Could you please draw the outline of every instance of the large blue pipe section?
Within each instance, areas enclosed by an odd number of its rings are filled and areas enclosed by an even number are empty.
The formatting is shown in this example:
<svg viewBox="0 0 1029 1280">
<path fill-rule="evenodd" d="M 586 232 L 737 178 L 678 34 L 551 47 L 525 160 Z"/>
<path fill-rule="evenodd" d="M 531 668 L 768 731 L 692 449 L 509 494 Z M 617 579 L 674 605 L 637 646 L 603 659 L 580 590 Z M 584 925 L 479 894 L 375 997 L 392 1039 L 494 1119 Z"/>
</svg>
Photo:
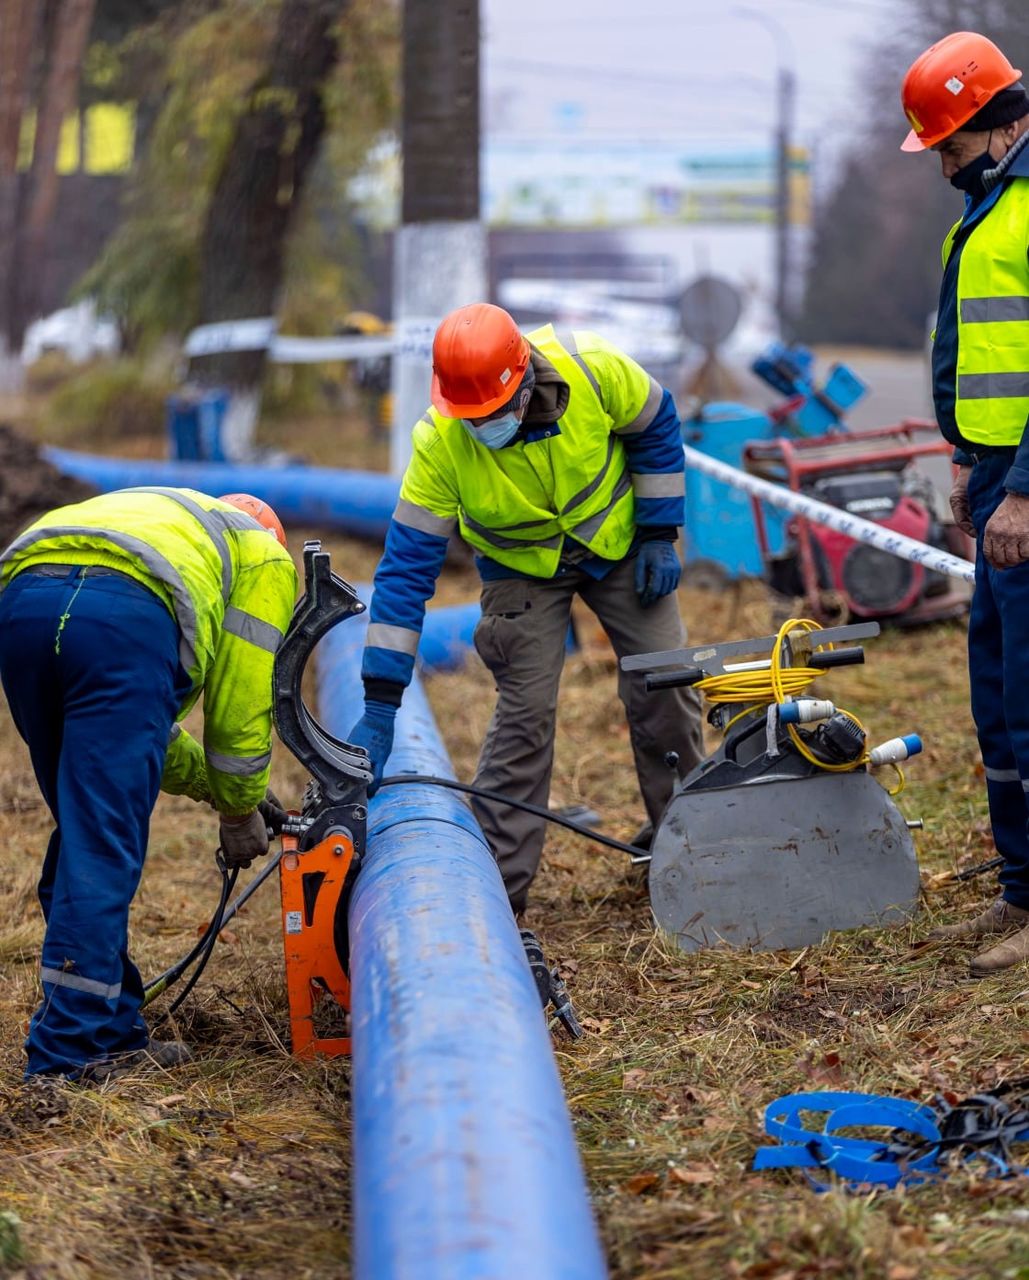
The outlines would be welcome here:
<svg viewBox="0 0 1029 1280">
<path fill-rule="evenodd" d="M 354 887 L 349 914 L 353 1015 L 354 1278 L 361 1280 L 598 1280 L 606 1274 L 575 1141 L 540 1003 L 496 864 L 468 807 L 454 793 L 427 784 L 383 788 L 370 803 L 368 853 Z M 345 736 L 363 704 L 359 672 L 366 614 L 331 631 L 317 651 L 320 717 L 329 730 Z M 454 773 L 417 677 L 398 716 L 396 745 L 385 772 Z"/>
<path fill-rule="evenodd" d="M 306 524 L 336 529 L 359 536 L 383 540 L 399 493 L 399 480 L 383 473 L 300 466 L 274 467 L 211 462 L 205 463 L 110 457 L 48 447 L 41 452 L 62 473 L 81 479 L 103 492 L 132 486 L 162 485 L 193 488 L 213 496 L 231 492 L 249 492 L 272 505 L 285 524 Z"/>
<path fill-rule="evenodd" d="M 292 523 L 333 528 L 382 541 L 398 497 L 399 482 L 384 474 L 298 466 L 283 468 L 216 463 L 196 463 L 112 457 L 51 448 L 44 450 L 44 456 L 63 473 L 88 482 L 102 492 L 140 485 L 166 485 L 191 488 L 215 496 L 229 492 L 249 492 L 272 505 L 287 525 Z M 452 670 L 462 665 L 471 647 L 473 630 L 481 614 L 477 603 L 428 610 L 418 654 L 422 669 L 433 672 Z"/>
</svg>

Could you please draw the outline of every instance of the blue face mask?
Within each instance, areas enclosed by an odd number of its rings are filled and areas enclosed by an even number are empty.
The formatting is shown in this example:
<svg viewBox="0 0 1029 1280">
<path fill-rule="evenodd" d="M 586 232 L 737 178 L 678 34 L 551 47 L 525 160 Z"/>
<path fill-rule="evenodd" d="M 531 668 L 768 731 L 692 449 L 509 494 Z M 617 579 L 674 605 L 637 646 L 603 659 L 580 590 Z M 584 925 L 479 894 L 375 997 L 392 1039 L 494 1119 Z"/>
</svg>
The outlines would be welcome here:
<svg viewBox="0 0 1029 1280">
<path fill-rule="evenodd" d="M 499 417 L 476 426 L 470 419 L 461 419 L 465 428 L 474 440 L 488 448 L 494 450 L 502 448 L 512 440 L 521 426 L 521 419 L 515 411 L 510 411 Z"/>
</svg>

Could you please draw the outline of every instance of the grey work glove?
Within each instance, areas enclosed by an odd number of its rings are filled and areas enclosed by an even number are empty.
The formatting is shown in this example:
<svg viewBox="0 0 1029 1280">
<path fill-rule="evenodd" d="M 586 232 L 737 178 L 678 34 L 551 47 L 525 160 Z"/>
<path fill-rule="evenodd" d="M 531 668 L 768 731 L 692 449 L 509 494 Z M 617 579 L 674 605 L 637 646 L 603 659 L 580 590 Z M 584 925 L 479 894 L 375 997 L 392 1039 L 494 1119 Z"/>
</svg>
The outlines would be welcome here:
<svg viewBox="0 0 1029 1280">
<path fill-rule="evenodd" d="M 220 844 L 224 862 L 227 868 L 248 868 L 255 857 L 266 855 L 269 849 L 269 837 L 265 817 L 258 808 L 241 817 L 220 816 Z"/>
<path fill-rule="evenodd" d="M 265 798 L 258 804 L 258 810 L 264 819 L 267 827 L 273 836 L 280 835 L 287 817 L 287 811 L 270 787 L 266 791 Z"/>
<path fill-rule="evenodd" d="M 967 493 L 968 484 L 972 468 L 968 466 L 961 466 L 955 476 L 953 482 L 949 500 L 950 505 L 955 522 L 959 529 L 974 540 L 977 532 L 972 521 Z"/>
</svg>

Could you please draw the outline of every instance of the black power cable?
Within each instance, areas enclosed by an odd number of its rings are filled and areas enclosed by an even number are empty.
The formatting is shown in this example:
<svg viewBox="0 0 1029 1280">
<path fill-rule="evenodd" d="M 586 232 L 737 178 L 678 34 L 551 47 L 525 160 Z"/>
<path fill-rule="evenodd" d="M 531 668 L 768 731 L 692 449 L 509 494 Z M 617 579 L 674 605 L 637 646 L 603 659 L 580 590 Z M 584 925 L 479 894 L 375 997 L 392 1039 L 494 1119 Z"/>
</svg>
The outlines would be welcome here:
<svg viewBox="0 0 1029 1280">
<path fill-rule="evenodd" d="M 218 861 L 223 880 L 219 904 L 206 930 L 190 952 L 145 986 L 144 1008 L 181 977 L 187 968 L 197 960 L 196 966 L 185 987 L 168 1009 L 166 1016 L 175 1012 L 194 988 L 210 960 L 219 932 L 275 870 L 282 856 L 280 850 L 230 905 L 227 901 L 238 878 L 238 868 L 228 873 L 219 855 Z M 434 785 L 471 795 L 530 813 L 550 823 L 561 826 L 591 841 L 627 854 L 636 866 L 651 862 L 651 855 L 634 846 L 597 832 L 593 829 L 546 808 L 510 798 L 502 793 L 436 775 L 400 774 L 383 778 L 380 787 L 408 784 Z"/>
<path fill-rule="evenodd" d="M 629 854 L 634 864 L 641 865 L 651 862 L 651 855 L 637 847 L 600 833 L 549 809 L 526 802 L 512 799 L 502 793 L 434 775 L 412 774 L 399 774 L 383 778 L 379 787 L 418 783 L 439 786 L 471 795 L 530 813 L 551 823 L 564 827 L 585 838 L 607 847 Z"/>
<path fill-rule="evenodd" d="M 207 928 L 190 952 L 145 986 L 144 1008 L 181 977 L 185 970 L 199 957 L 203 956 L 202 962 L 192 976 L 188 985 L 167 1012 L 173 1012 L 193 987 L 209 960 L 217 937 L 221 930 L 238 912 L 255 892 L 271 875 L 278 866 L 282 856 L 281 851 L 271 857 L 261 871 L 232 902 L 226 905 L 227 899 L 238 878 L 238 868 L 230 874 L 222 867 L 223 882 L 220 903 Z"/>
</svg>

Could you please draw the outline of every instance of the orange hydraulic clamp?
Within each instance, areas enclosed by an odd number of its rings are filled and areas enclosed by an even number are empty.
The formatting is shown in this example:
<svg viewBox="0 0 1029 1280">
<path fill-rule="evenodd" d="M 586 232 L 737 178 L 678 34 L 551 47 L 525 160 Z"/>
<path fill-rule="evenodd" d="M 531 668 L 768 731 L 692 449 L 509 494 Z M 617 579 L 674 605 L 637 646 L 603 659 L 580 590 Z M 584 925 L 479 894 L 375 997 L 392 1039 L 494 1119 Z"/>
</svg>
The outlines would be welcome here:
<svg viewBox="0 0 1029 1280">
<path fill-rule="evenodd" d="M 340 1030 L 349 1031 L 350 982 L 340 957 L 346 954 L 346 908 L 351 872 L 355 867 L 353 843 L 347 834 L 339 832 L 327 836 L 309 850 L 299 852 L 297 835 L 283 833 L 280 878 L 285 966 L 293 1053 L 300 1057 L 337 1056 L 351 1052 L 350 1034 L 319 1035 L 319 1022 L 337 1021 Z"/>
<path fill-rule="evenodd" d="M 367 818 L 367 788 L 372 776 L 367 753 L 335 737 L 319 724 L 303 702 L 301 687 L 305 666 L 318 641 L 333 625 L 366 609 L 351 586 L 331 571 L 329 556 L 315 540 L 304 544 L 305 593 L 294 612 L 292 623 L 277 651 L 274 670 L 274 715 L 279 737 L 310 775 L 301 813 L 290 813 L 283 826 L 280 877 L 285 963 L 293 1052 L 301 1057 L 350 1053 L 347 904 L 365 846 Z"/>
</svg>

